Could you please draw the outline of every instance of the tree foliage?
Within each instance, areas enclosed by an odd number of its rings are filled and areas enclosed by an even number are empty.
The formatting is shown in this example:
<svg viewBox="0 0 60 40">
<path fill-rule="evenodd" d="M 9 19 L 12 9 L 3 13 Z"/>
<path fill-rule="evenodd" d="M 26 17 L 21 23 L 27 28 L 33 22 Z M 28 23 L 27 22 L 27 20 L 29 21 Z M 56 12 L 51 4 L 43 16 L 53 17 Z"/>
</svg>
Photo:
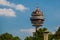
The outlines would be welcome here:
<svg viewBox="0 0 60 40">
<path fill-rule="evenodd" d="M 20 40 L 20 38 L 18 37 L 14 37 L 10 34 L 9 33 L 5 33 L 0 35 L 0 40 Z"/>
<path fill-rule="evenodd" d="M 44 31 L 48 29 L 46 28 L 40 28 L 38 31 L 33 33 L 34 36 L 32 38 L 28 37 L 27 37 L 24 39 L 27 40 L 27 39 L 28 38 L 28 40 L 31 40 L 29 39 L 33 40 L 44 40 Z"/>
<path fill-rule="evenodd" d="M 34 36 L 33 37 L 31 36 L 25 38 L 24 40 L 44 40 L 44 36 L 43 38 L 44 34 L 43 36 L 45 30 L 47 30 L 47 28 L 40 28 L 38 31 L 33 33 Z M 5 33 L 0 35 L 0 40 L 21 40 L 18 36 L 14 37 L 14 36 L 8 33 Z M 54 40 L 52 39 L 59 40 L 60 40 L 60 26 L 54 34 L 53 34 L 50 32 L 49 31 L 48 40 Z"/>
<path fill-rule="evenodd" d="M 48 38 L 48 40 L 53 40 L 54 36 L 52 33 L 49 33 Z"/>
<path fill-rule="evenodd" d="M 40 28 L 38 31 L 33 33 L 34 36 L 32 37 L 26 37 L 25 40 L 44 40 L 44 31 L 49 29 L 45 28 Z M 54 36 L 51 32 L 49 32 L 48 39 L 49 40 L 53 40 Z"/>
<path fill-rule="evenodd" d="M 54 37 L 56 40 L 60 40 L 60 26 L 56 32 L 55 31 Z"/>
<path fill-rule="evenodd" d="M 33 40 L 33 37 L 29 36 L 30 37 L 27 37 L 23 40 Z"/>
<path fill-rule="evenodd" d="M 37 32 L 34 33 L 34 40 L 43 40 L 43 29 L 40 28 Z"/>
</svg>

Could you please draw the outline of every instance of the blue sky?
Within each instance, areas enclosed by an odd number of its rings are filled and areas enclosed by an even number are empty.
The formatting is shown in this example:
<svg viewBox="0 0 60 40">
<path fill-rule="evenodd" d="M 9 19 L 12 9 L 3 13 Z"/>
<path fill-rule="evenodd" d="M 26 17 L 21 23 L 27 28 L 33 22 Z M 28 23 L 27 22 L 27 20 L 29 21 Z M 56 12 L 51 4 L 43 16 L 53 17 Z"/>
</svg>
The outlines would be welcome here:
<svg viewBox="0 0 60 40">
<path fill-rule="evenodd" d="M 41 27 L 45 27 L 49 29 L 48 30 L 52 32 L 56 31 L 56 30 L 60 25 L 60 0 L 0 0 L 0 34 L 7 32 L 13 34 L 15 36 L 19 36 L 22 40 L 27 36 L 33 35 L 32 34 L 33 30 L 34 32 L 34 27 L 32 25 L 30 21 L 30 17 L 33 10 L 34 11 L 36 9 L 36 5 L 38 5 L 40 10 L 43 12 L 45 20 L 43 26 Z"/>
</svg>

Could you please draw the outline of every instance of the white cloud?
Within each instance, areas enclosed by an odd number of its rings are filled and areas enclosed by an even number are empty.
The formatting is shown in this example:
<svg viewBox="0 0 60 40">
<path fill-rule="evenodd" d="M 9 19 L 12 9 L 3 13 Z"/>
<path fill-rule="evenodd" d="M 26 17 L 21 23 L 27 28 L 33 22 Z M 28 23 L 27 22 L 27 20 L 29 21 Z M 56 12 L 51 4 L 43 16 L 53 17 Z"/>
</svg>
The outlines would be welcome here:
<svg viewBox="0 0 60 40">
<path fill-rule="evenodd" d="M 22 11 L 23 11 L 27 10 L 26 6 L 25 8 L 24 5 L 20 4 L 18 5 L 16 5 L 16 9 Z"/>
<path fill-rule="evenodd" d="M 14 4 L 9 2 L 5 0 L 0 0 L 0 5 L 8 6 L 12 7 Z"/>
<path fill-rule="evenodd" d="M 52 34 L 55 34 L 55 31 L 53 31 Z"/>
<path fill-rule="evenodd" d="M 33 32 L 35 32 L 35 29 L 34 28 L 31 28 L 27 29 L 21 29 L 19 30 L 20 32 L 28 35 L 33 36 Z"/>
<path fill-rule="evenodd" d="M 5 16 L 16 17 L 15 13 L 12 9 L 8 9 L 4 8 L 5 9 L 0 9 L 0 16 Z"/>
<path fill-rule="evenodd" d="M 26 32 L 30 33 L 35 32 L 35 29 L 31 28 L 29 29 L 20 29 L 20 32 Z"/>
<path fill-rule="evenodd" d="M 13 3 L 11 3 L 6 0 L 0 0 L 0 5 L 8 6 L 14 8 L 18 10 L 23 11 L 27 10 L 28 8 L 27 9 L 24 5 L 20 4 L 17 4 L 17 5 Z"/>
</svg>

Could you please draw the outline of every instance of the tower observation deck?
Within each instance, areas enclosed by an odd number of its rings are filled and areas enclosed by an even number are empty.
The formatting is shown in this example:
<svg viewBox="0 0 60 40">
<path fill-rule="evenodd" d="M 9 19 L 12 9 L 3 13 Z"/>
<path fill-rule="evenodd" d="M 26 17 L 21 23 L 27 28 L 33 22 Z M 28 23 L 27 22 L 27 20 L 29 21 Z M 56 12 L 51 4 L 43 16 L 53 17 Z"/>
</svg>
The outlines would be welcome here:
<svg viewBox="0 0 60 40">
<path fill-rule="evenodd" d="M 32 12 L 30 19 L 30 20 L 32 24 L 32 26 L 35 26 L 36 28 L 36 32 L 37 30 L 40 26 L 42 26 L 44 20 L 43 13 L 38 9 L 40 8 L 36 8 L 36 10 Z"/>
</svg>

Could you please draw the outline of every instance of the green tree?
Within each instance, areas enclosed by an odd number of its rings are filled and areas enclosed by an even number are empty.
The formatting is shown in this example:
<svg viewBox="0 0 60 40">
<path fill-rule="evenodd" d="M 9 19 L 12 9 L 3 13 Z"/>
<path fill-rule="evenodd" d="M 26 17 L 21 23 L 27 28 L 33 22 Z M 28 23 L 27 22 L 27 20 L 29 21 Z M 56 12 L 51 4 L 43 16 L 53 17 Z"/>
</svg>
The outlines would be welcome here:
<svg viewBox="0 0 60 40">
<path fill-rule="evenodd" d="M 54 38 L 54 34 L 53 34 L 50 32 L 49 31 L 48 40 L 53 40 Z"/>
<path fill-rule="evenodd" d="M 36 32 L 34 34 L 34 40 L 43 40 L 43 29 L 41 28 Z"/>
<path fill-rule="evenodd" d="M 40 28 L 38 31 L 33 33 L 34 36 L 32 38 L 28 37 L 25 38 L 25 40 L 44 40 L 44 31 L 49 30 L 46 28 Z M 51 40 L 53 39 L 53 34 L 49 32 L 48 39 Z"/>
<path fill-rule="evenodd" d="M 0 40 L 15 40 L 13 39 L 17 40 L 21 40 L 20 39 L 19 37 L 14 37 L 10 34 L 9 33 L 5 33 L 0 35 Z"/>
<path fill-rule="evenodd" d="M 46 28 L 43 28 L 42 30 L 43 32 L 49 29 Z"/>
<path fill-rule="evenodd" d="M 33 37 L 29 36 L 30 37 L 27 37 L 23 40 L 33 40 Z"/>
<path fill-rule="evenodd" d="M 19 40 L 21 39 L 17 36 L 12 39 L 14 40 Z"/>
<path fill-rule="evenodd" d="M 54 38 L 57 40 L 59 40 L 60 38 L 60 26 L 56 32 L 55 31 Z"/>
</svg>

